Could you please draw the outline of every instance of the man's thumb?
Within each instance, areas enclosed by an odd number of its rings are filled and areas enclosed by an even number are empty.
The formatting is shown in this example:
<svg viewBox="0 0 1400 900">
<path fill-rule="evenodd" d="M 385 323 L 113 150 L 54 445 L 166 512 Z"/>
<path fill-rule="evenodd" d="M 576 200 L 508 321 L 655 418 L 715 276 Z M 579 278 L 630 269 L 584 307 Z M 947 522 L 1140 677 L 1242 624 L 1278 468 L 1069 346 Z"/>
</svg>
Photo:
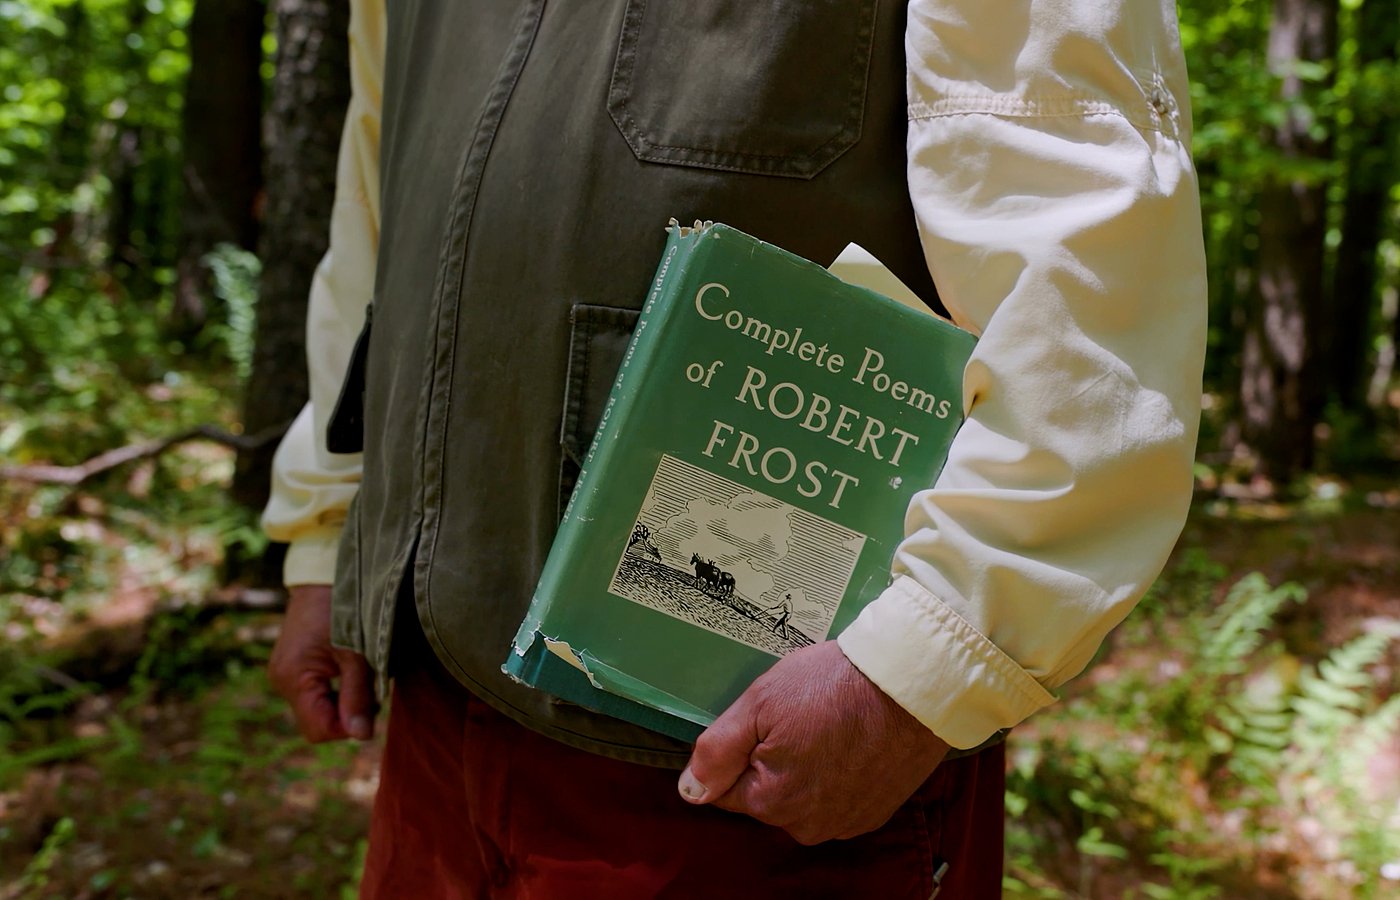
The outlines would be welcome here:
<svg viewBox="0 0 1400 900">
<path fill-rule="evenodd" d="M 372 737 L 375 706 L 373 671 L 364 657 L 359 654 L 338 649 L 335 654 L 340 670 L 338 709 L 341 725 L 352 738 L 367 740 Z"/>
<path fill-rule="evenodd" d="M 742 697 L 698 737 L 689 763 L 679 778 L 678 788 L 683 798 L 692 803 L 701 804 L 712 802 L 727 793 L 749 765 L 750 757 L 758 742 L 757 732 L 749 706 Z"/>
</svg>

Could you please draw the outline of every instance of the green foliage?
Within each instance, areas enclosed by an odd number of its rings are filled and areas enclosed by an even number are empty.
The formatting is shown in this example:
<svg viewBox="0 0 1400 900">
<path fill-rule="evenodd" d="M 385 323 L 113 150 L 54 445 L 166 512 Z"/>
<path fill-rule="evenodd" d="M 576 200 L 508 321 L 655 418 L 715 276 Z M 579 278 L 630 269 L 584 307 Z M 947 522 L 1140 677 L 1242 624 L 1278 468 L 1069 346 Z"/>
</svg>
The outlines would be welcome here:
<svg viewBox="0 0 1400 900">
<path fill-rule="evenodd" d="M 182 865 L 237 870 L 239 847 L 270 845 L 239 830 L 289 814 L 285 797 L 310 796 L 322 817 L 296 821 L 276 873 L 308 858 L 324 864 L 249 895 L 349 896 L 363 864 L 362 809 L 348 805 L 342 788 L 356 750 L 346 745 L 306 750 L 260 675 L 268 644 L 256 617 L 209 613 L 200 603 L 219 584 L 223 547 L 262 542 L 253 514 L 226 502 L 231 453 L 195 445 L 73 488 L 0 485 L 0 787 L 19 791 L 28 776 L 79 762 L 96 780 L 71 779 L 57 808 L 17 855 L 14 819 L 0 820 L 0 862 L 21 859 L 0 894 L 120 896 L 182 895 L 155 872 L 107 860 L 85 869 L 76 850 L 136 834 Z M 1254 872 L 1309 873 L 1309 897 L 1379 895 L 1378 866 L 1400 858 L 1393 798 L 1372 796 L 1366 765 L 1392 746 L 1400 726 L 1400 700 L 1375 683 L 1391 637 L 1377 630 L 1307 659 L 1278 639 L 1278 622 L 1301 607 L 1303 589 L 1249 575 L 1219 597 L 1226 571 L 1204 547 L 1188 551 L 1122 630 L 1101 678 L 1016 738 L 1009 787 L 1009 897 L 1107 896 L 1177 898 L 1249 896 Z M 182 104 L 189 59 L 184 30 L 195 0 L 0 0 L 0 455 L 6 463 L 76 464 L 112 447 L 234 418 L 231 402 L 252 361 L 257 259 L 222 246 L 207 257 L 222 311 L 197 342 L 174 342 L 167 330 L 179 236 Z M 1353 150 L 1367 148 L 1373 124 L 1400 117 L 1400 69 L 1393 58 L 1363 59 L 1359 21 L 1371 0 L 1344 0 L 1337 59 L 1288 67 L 1305 84 L 1300 98 L 1285 103 L 1265 55 L 1272 8 L 1262 0 L 1185 0 L 1180 7 L 1182 39 L 1193 81 L 1194 146 L 1201 184 L 1212 302 L 1208 384 L 1226 414 L 1235 392 L 1239 311 L 1253 280 L 1261 189 L 1283 179 L 1327 185 L 1336 223 Z M 34 647 L 38 636 L 133 588 L 152 591 L 155 614 L 131 676 L 114 691 L 66 677 Z M 1394 461 L 1394 434 L 1375 428 L 1369 414 L 1333 408 L 1323 462 L 1338 469 Z M 1270 144 L 1269 131 L 1293 116 L 1336 143 L 1334 159 L 1296 160 Z M 1378 248 L 1385 284 L 1398 270 L 1395 148 L 1378 146 L 1380 187 L 1390 186 L 1392 211 Z M 1389 352 L 1395 310 L 1373 312 L 1374 354 Z M 155 859 L 156 849 L 142 844 L 123 859 Z M 212 890 L 193 877 L 187 896 Z"/>
<path fill-rule="evenodd" d="M 246 381 L 252 366 L 258 290 L 258 278 L 262 267 L 256 255 L 226 242 L 218 246 L 204 258 L 213 275 L 215 294 L 226 303 L 227 322 L 217 329 L 217 338 L 222 341 L 241 381 Z"/>
<path fill-rule="evenodd" d="M 340 891 L 340 900 L 356 900 L 360 893 L 358 889 L 364 869 L 367 853 L 368 843 L 367 839 L 363 839 L 356 843 L 355 850 L 351 857 L 346 879 Z"/>
<path fill-rule="evenodd" d="M 91 695 L 94 686 L 79 683 L 46 665 L 41 660 L 18 653 L 12 647 L 0 648 L 0 788 L 12 783 L 19 776 L 33 768 L 54 762 L 81 757 L 97 748 L 103 741 L 63 734 L 54 727 L 57 719 L 70 711 L 83 698 Z"/>
<path fill-rule="evenodd" d="M 1302 671 L 1291 705 L 1296 717 L 1293 726 L 1293 739 L 1300 752 L 1293 762 L 1296 769 L 1308 770 L 1339 757 L 1334 753 L 1345 733 L 1358 723 L 1375 679 L 1366 669 L 1378 662 L 1391 639 L 1391 634 L 1378 631 L 1363 634 L 1349 643 L 1334 650 L 1314 668 Z"/>
<path fill-rule="evenodd" d="M 38 302 L 25 299 L 16 282 L 0 280 L 0 423 L 0 443 L 11 461 L 41 460 L 70 465 L 126 442 L 127 432 L 123 425 L 141 419 L 136 408 L 151 405 L 152 396 L 132 388 L 162 382 L 171 392 L 167 399 L 164 387 L 155 391 L 158 402 L 182 396 L 182 381 L 151 317 L 119 302 L 99 301 L 75 291 L 52 292 Z M 188 420 L 202 410 L 167 405 L 170 414 Z"/>
<path fill-rule="evenodd" d="M 0 450 L 7 463 L 43 462 L 70 465 L 133 440 L 218 421 L 210 412 L 235 388 L 249 357 L 251 303 L 245 294 L 251 260 L 224 253 L 234 316 L 210 345 L 185 348 L 167 335 L 179 219 L 181 110 L 188 56 L 184 31 L 193 0 L 0 0 L 0 357 Z"/>
<path fill-rule="evenodd" d="M 1263 0 L 1183 0 L 1178 5 L 1182 39 L 1192 83 L 1193 152 L 1200 177 L 1211 307 L 1206 383 L 1219 400 L 1207 414 L 1206 449 L 1215 446 L 1222 423 L 1237 413 L 1240 369 L 1240 339 L 1243 311 L 1255 287 L 1261 190 L 1282 182 L 1328 186 L 1329 221 L 1339 223 L 1353 165 L 1363 165 L 1376 184 L 1355 183 L 1356 187 L 1393 187 L 1400 182 L 1394 139 L 1383 138 L 1383 124 L 1400 117 L 1400 72 L 1392 46 L 1388 58 L 1363 58 L 1358 49 L 1364 36 L 1363 10 L 1384 0 L 1348 0 L 1340 6 L 1336 58 L 1324 61 L 1269 61 L 1268 50 L 1273 5 Z M 1289 120 L 1305 122 L 1311 139 L 1330 142 L 1331 153 L 1315 159 L 1275 145 L 1271 131 Z M 1369 326 L 1377 337 L 1391 331 L 1376 301 Z M 1285 101 L 1280 88 L 1284 77 L 1296 77 L 1301 83 L 1297 97 Z M 1329 266 L 1342 238 L 1336 226 L 1327 237 Z M 1394 214 L 1380 237 L 1380 246 L 1397 238 Z M 1339 442 L 1336 452 L 1345 457 L 1350 445 Z M 1394 462 L 1393 441 L 1385 457 Z M 1377 299 L 1386 279 L 1377 282 Z M 1352 154 L 1358 147 L 1372 156 Z M 1327 383 L 1325 393 L 1339 388 Z M 1395 412 L 1382 410 L 1393 421 Z"/>
<path fill-rule="evenodd" d="M 1137 896 L 1171 898 L 1236 896 L 1227 886 L 1283 842 L 1307 843 L 1320 871 L 1312 896 L 1379 896 L 1381 866 L 1400 857 L 1400 796 L 1378 798 L 1369 768 L 1400 735 L 1400 696 L 1377 700 L 1376 666 L 1395 637 L 1394 630 L 1374 629 L 1331 651 L 1311 666 L 1296 658 L 1271 636 L 1282 611 L 1307 599 L 1296 583 L 1273 587 L 1258 573 L 1237 580 L 1211 615 L 1195 617 L 1167 646 L 1180 663 L 1154 672 L 1126 668 L 1074 700 L 1060 715 L 1070 728 L 1069 737 L 1044 737 L 1019 755 L 1009 780 L 1008 810 L 1013 822 L 1032 808 L 1051 824 L 1035 832 L 1010 832 L 1013 896 L 1042 896 L 1029 888 L 1038 881 L 1074 885 L 1079 896 L 1095 896 L 1095 880 L 1123 858 L 1147 859 L 1161 870 L 1161 882 L 1143 884 Z M 1077 851 L 1054 871 L 1036 849 L 1048 838 Z M 1315 822 L 1330 839 L 1322 846 L 1297 831 Z M 1203 566 L 1189 559 L 1182 566 L 1187 575 Z"/>
<path fill-rule="evenodd" d="M 1222 4 L 1190 0 L 1179 4 L 1180 32 L 1192 81 L 1191 96 L 1194 129 L 1193 152 L 1200 177 L 1202 210 L 1212 295 L 1211 353 L 1207 357 L 1212 381 L 1229 377 L 1234 335 L 1230 313 L 1237 306 L 1241 269 L 1248 268 L 1259 214 L 1253 201 L 1276 159 L 1266 140 L 1266 122 L 1279 116 L 1274 76 L 1270 74 L 1264 58 L 1269 20 L 1268 4 L 1259 1 Z"/>
<path fill-rule="evenodd" d="M 229 896 L 332 897 L 353 889 L 362 867 L 367 809 L 346 792 L 346 780 L 362 748 L 348 743 L 310 749 L 290 725 L 284 707 L 271 698 L 260 659 L 255 666 L 230 656 L 216 676 L 214 665 L 229 648 L 225 639 L 209 637 L 208 632 L 227 630 L 223 618 L 206 621 L 188 618 L 168 632 L 172 643 L 180 633 L 201 643 L 203 660 L 178 677 L 190 693 L 186 702 L 173 706 L 171 694 L 150 683 L 144 697 L 132 692 L 100 719 L 101 735 L 77 761 L 85 776 L 59 781 L 59 795 L 49 800 L 65 813 L 28 838 L 0 826 L 0 889 L 6 897 L 97 896 Z M 227 625 L 231 633 L 261 620 L 257 616 L 233 615 Z M 23 853 L 20 841 L 31 843 L 33 853 Z M 42 772 L 39 762 L 28 771 Z"/>
<path fill-rule="evenodd" d="M 27 891 L 40 891 L 49 884 L 49 875 L 66 847 L 73 842 L 76 835 L 76 826 L 73 818 L 65 816 L 57 822 L 21 875 L 17 887 L 21 895 Z"/>
<path fill-rule="evenodd" d="M 153 618 L 144 640 L 144 648 L 127 683 L 131 691 L 127 704 L 137 704 L 172 695 L 193 695 L 221 683 L 233 674 L 241 674 L 247 663 L 261 664 L 267 657 L 267 648 L 242 641 L 237 632 L 238 616 L 211 618 L 209 611 L 198 604 L 175 608 Z"/>
<path fill-rule="evenodd" d="M 1392 744 L 1400 733 L 1400 694 L 1376 706 L 1371 700 L 1377 683 L 1371 670 L 1400 631 L 1368 631 L 1328 654 L 1315 668 L 1302 671 L 1296 694 L 1291 698 L 1292 722 L 1288 722 L 1291 754 L 1280 758 L 1281 768 L 1292 782 L 1298 798 L 1337 840 L 1341 852 L 1360 872 L 1374 872 L 1400 857 L 1400 816 L 1373 799 L 1369 766 L 1386 745 Z M 1369 879 L 1358 886 L 1358 896 L 1376 896 L 1380 886 Z"/>
<path fill-rule="evenodd" d="M 1346 409 L 1334 401 L 1328 405 L 1324 413 L 1326 440 L 1320 443 L 1317 469 L 1324 472 L 1347 473 L 1374 471 L 1388 474 L 1393 468 L 1393 455 L 1395 451 L 1395 435 L 1393 431 L 1378 429 L 1375 415 L 1369 411 Z"/>
<path fill-rule="evenodd" d="M 1230 590 L 1220 608 L 1201 625 L 1203 643 L 1194 668 L 1215 679 L 1238 675 L 1249 669 L 1249 658 L 1265 640 L 1265 633 L 1284 604 L 1290 602 L 1300 602 L 1306 599 L 1306 593 L 1300 585 L 1286 584 L 1274 589 L 1261 573 L 1252 573 L 1239 580 Z"/>
<path fill-rule="evenodd" d="M 128 253 L 128 260 L 168 266 L 173 254 L 173 199 L 179 198 L 179 128 L 184 77 L 188 67 L 184 30 L 194 3 L 190 0 L 3 0 L 0 4 L 0 150 L 0 246 L 7 256 L 30 260 L 36 255 L 86 263 L 116 252 Z M 110 247 L 105 227 L 116 212 L 113 204 L 128 204 L 134 218 L 129 247 Z M 124 180 L 114 185 L 114 172 Z"/>
</svg>

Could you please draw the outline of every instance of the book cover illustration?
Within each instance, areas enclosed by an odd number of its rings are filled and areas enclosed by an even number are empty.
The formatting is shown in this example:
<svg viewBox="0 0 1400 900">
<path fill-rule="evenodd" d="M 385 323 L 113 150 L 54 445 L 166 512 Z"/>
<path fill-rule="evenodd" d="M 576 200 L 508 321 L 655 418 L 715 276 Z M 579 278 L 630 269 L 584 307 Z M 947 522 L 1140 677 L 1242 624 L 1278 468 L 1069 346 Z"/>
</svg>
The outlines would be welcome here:
<svg viewBox="0 0 1400 900">
<path fill-rule="evenodd" d="M 865 542 L 866 536 L 778 499 L 690 465 L 670 455 L 662 456 L 608 590 L 612 593 L 775 657 L 826 639 Z"/>
<path fill-rule="evenodd" d="M 503 665 L 507 674 L 558 696 L 690 740 L 760 674 L 789 651 L 833 637 L 886 587 L 908 504 L 916 491 L 934 483 L 962 417 L 962 373 L 976 339 L 929 313 L 844 281 L 819 266 L 720 223 L 673 229 L 531 603 Z"/>
</svg>

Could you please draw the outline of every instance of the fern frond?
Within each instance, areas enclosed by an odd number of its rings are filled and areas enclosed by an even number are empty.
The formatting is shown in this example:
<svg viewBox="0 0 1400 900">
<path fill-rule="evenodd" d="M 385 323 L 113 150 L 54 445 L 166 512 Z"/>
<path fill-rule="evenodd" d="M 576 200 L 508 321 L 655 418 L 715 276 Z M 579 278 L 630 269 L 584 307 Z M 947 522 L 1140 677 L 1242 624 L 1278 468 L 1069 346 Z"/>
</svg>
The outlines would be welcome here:
<svg viewBox="0 0 1400 900">
<path fill-rule="evenodd" d="M 1379 661 L 1394 635 L 1378 630 L 1364 633 L 1333 651 L 1319 663 L 1319 674 L 1329 682 L 1346 687 L 1369 687 L 1375 679 L 1364 670 Z"/>
<path fill-rule="evenodd" d="M 1333 731 L 1339 726 L 1356 720 L 1368 701 L 1368 695 L 1375 682 L 1375 676 L 1367 669 L 1380 659 L 1391 639 L 1391 635 L 1378 631 L 1365 633 L 1335 649 L 1317 664 L 1315 670 L 1302 672 L 1299 679 L 1299 694 L 1293 703 L 1304 726 Z"/>
<path fill-rule="evenodd" d="M 1306 590 L 1297 583 L 1286 583 L 1274 589 L 1262 573 L 1255 572 L 1245 576 L 1232 587 L 1220 607 L 1207 623 L 1199 662 L 1206 671 L 1219 674 L 1238 674 L 1247 670 L 1249 656 L 1262 645 L 1265 631 L 1272 623 L 1279 609 L 1287 602 L 1302 602 L 1306 597 Z"/>
<path fill-rule="evenodd" d="M 1364 759 L 1369 759 L 1380 753 L 1384 745 L 1400 736 L 1400 693 L 1390 697 L 1375 710 L 1363 718 L 1353 741 L 1353 753 Z"/>
<path fill-rule="evenodd" d="M 1363 764 L 1370 754 L 1357 753 L 1356 740 L 1362 732 L 1370 733 L 1377 749 L 1385 738 L 1388 726 L 1400 721 L 1400 707 L 1391 710 L 1391 701 L 1372 714 L 1365 714 L 1376 678 L 1369 668 L 1380 659 L 1394 635 L 1377 630 L 1363 634 L 1332 651 L 1312 669 L 1300 673 L 1298 693 L 1290 704 L 1296 715 L 1293 725 L 1293 742 L 1299 751 L 1290 767 L 1295 773 L 1321 769 L 1315 774 L 1335 783 L 1346 781 L 1346 774 L 1356 763 Z"/>
</svg>

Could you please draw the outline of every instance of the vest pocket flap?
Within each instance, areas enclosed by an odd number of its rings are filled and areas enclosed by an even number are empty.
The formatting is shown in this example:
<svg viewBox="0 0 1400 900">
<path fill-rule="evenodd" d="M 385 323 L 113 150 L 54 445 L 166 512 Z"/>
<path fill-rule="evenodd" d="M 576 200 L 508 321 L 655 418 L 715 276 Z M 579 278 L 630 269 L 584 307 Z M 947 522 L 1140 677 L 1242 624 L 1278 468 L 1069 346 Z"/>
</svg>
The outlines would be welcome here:
<svg viewBox="0 0 1400 900">
<path fill-rule="evenodd" d="M 748 173 L 810 179 L 853 146 L 861 134 L 879 0 L 628 0 L 608 95 L 608 112 L 638 159 L 649 162 Z"/>
<path fill-rule="evenodd" d="M 326 446 L 331 453 L 348 454 L 362 452 L 364 448 L 364 394 L 366 383 L 366 363 L 372 319 L 372 305 L 366 309 L 365 322 L 354 344 L 340 392 L 326 429 Z"/>
</svg>

